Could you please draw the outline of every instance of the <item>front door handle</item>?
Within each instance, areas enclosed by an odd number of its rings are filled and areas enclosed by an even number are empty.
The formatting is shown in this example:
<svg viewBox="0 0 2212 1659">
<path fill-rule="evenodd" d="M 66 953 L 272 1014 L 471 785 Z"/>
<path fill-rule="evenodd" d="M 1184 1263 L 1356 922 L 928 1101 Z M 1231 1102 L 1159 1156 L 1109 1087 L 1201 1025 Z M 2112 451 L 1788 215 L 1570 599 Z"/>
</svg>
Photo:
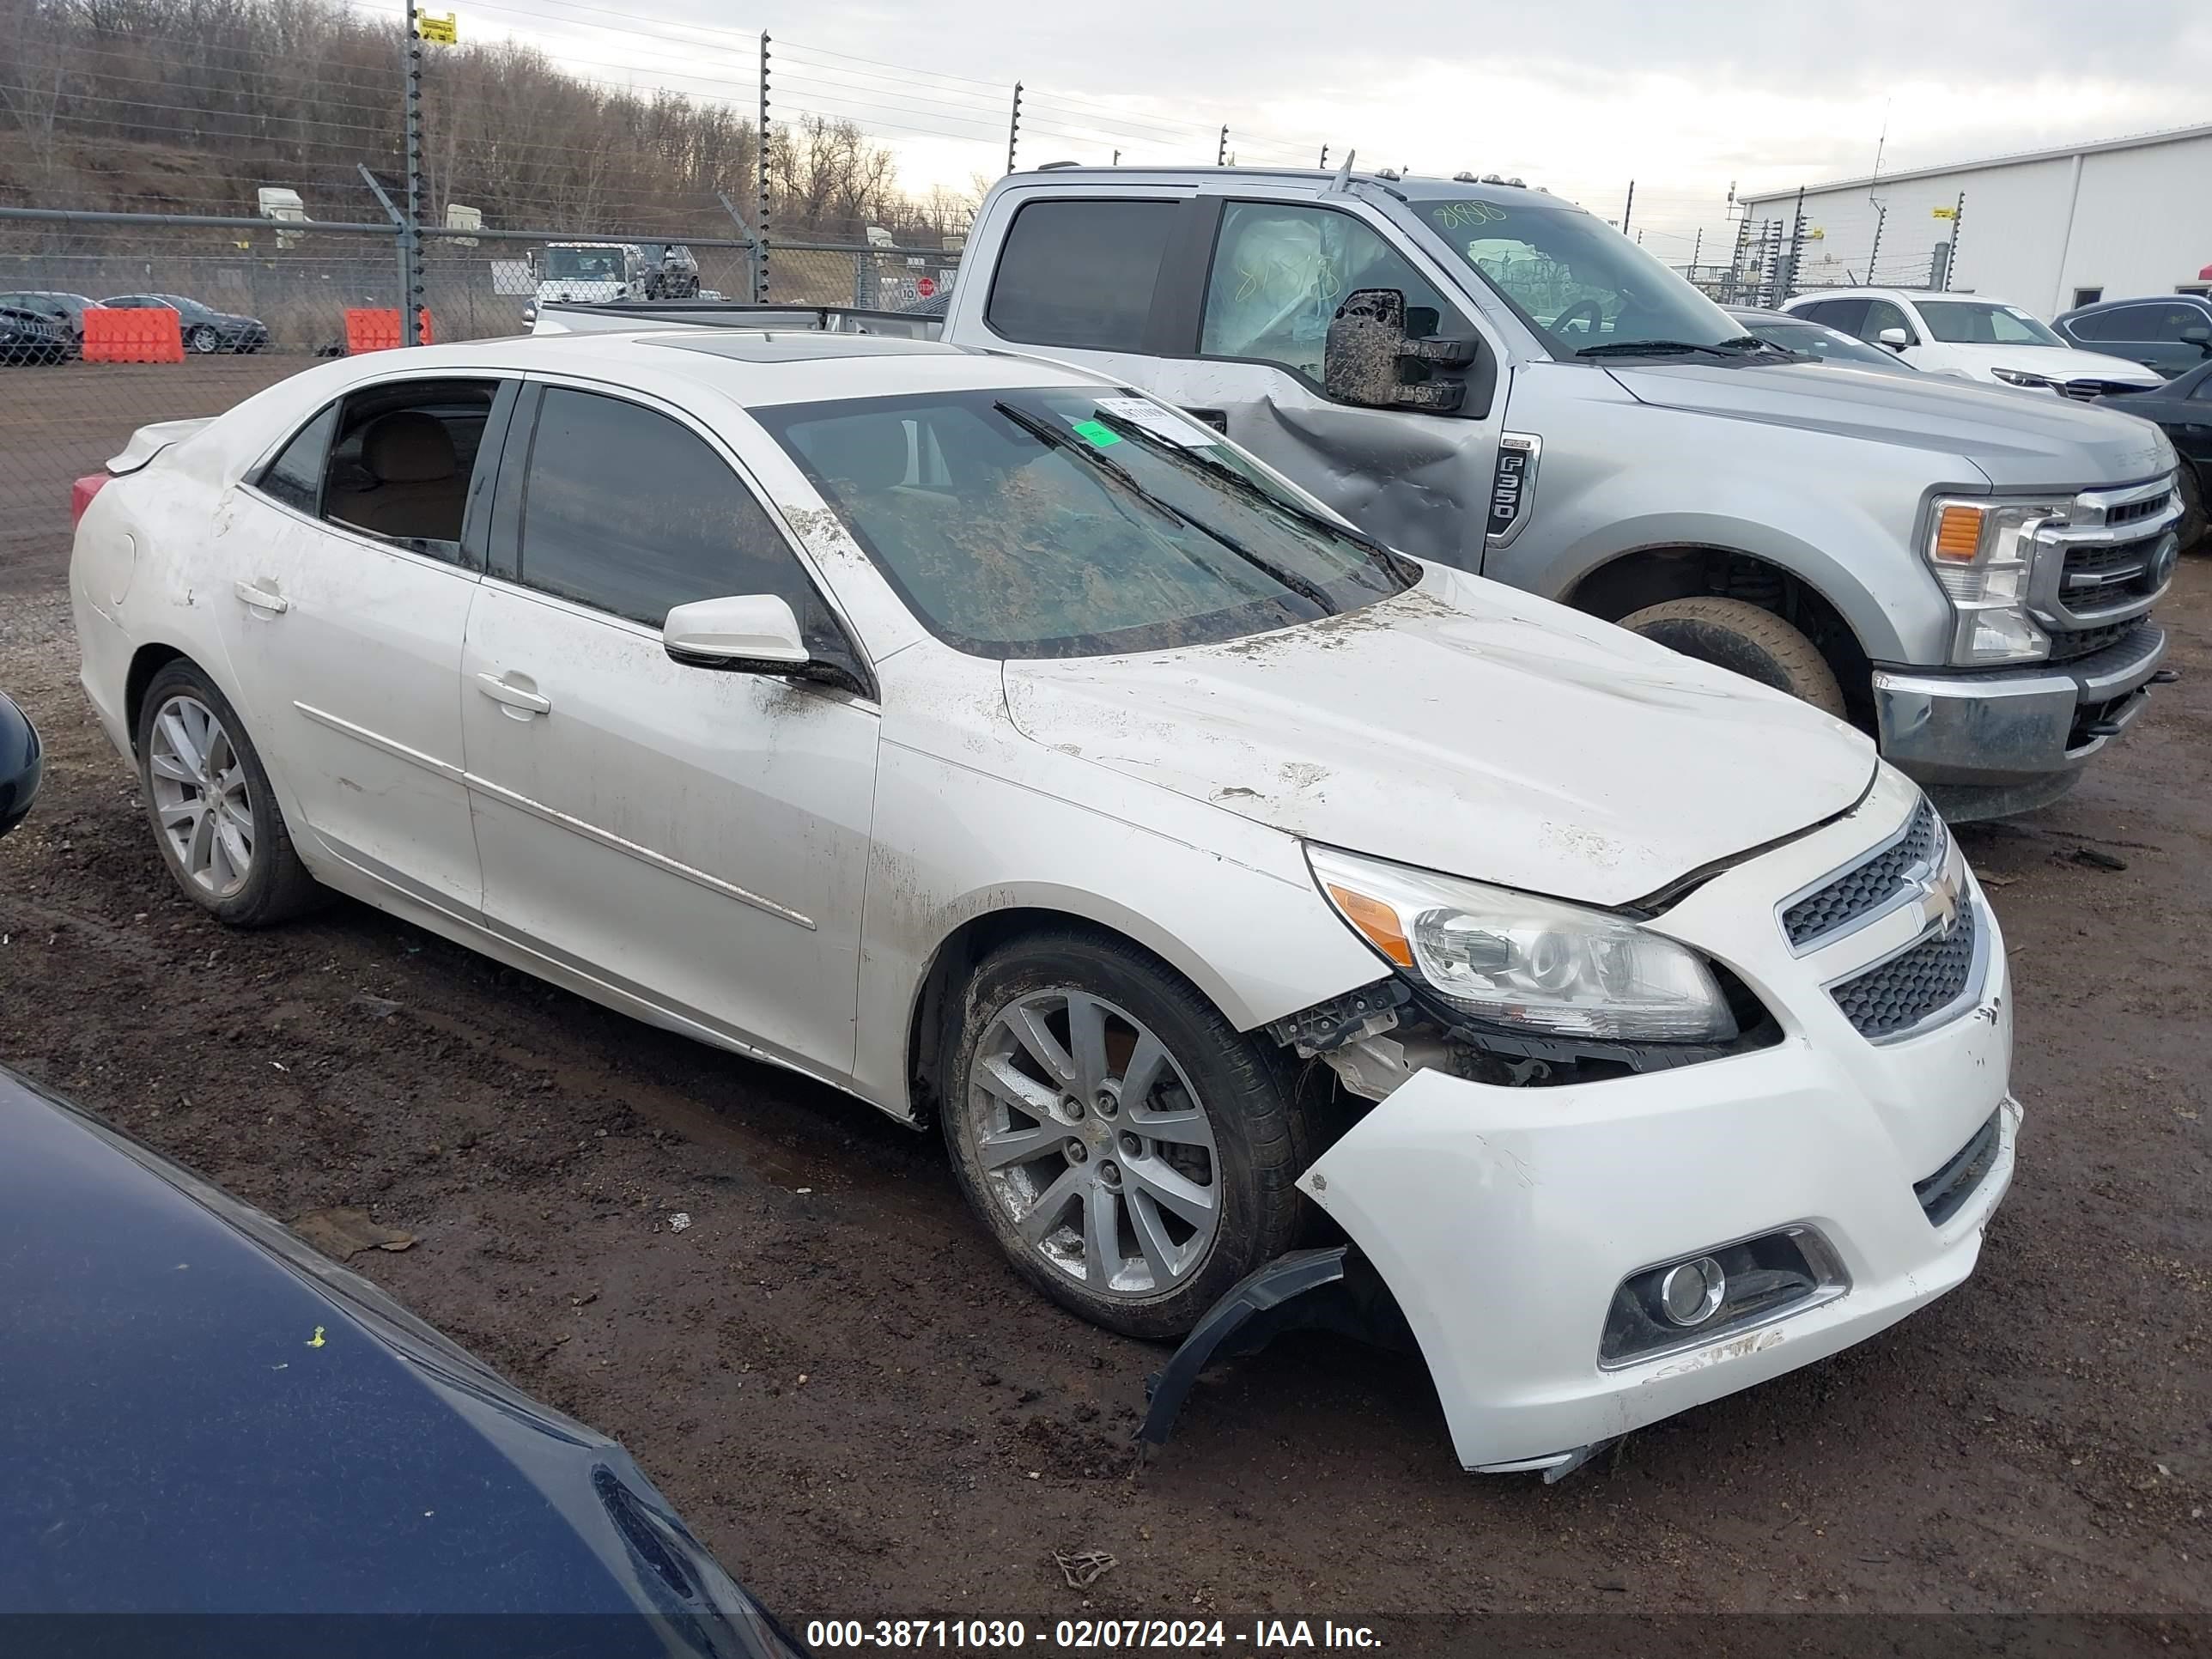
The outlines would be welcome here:
<svg viewBox="0 0 2212 1659">
<path fill-rule="evenodd" d="M 550 713 L 551 706 L 550 699 L 535 692 L 511 684 L 501 676 L 489 672 L 481 672 L 477 676 L 482 693 L 507 708 L 520 712 L 519 718 Z"/>
<path fill-rule="evenodd" d="M 234 584 L 234 591 L 236 597 L 248 606 L 271 615 L 281 614 L 289 610 L 289 601 L 271 586 L 266 586 L 240 580 Z"/>
</svg>

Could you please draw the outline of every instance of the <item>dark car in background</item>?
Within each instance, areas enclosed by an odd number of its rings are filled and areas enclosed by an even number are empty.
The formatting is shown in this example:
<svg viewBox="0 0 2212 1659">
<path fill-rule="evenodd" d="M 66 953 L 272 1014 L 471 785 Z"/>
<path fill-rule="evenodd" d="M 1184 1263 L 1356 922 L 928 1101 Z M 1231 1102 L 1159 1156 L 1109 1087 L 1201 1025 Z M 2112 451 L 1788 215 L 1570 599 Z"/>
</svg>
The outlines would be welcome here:
<svg viewBox="0 0 2212 1659">
<path fill-rule="evenodd" d="M 2072 345 L 2139 362 L 2171 379 L 2212 360 L 2212 297 L 2191 294 L 2175 295 L 2100 302 L 2070 310 L 2056 319 L 2051 327 Z"/>
<path fill-rule="evenodd" d="M 28 812 L 40 785 L 42 771 L 42 750 L 38 733 L 21 708 L 3 693 L 0 693 L 0 837 L 14 829 Z"/>
<path fill-rule="evenodd" d="M 0 307 L 28 312 L 59 325 L 68 338 L 73 350 L 81 350 L 83 331 L 83 311 L 97 303 L 87 295 L 64 291 L 46 290 L 0 291 Z"/>
<path fill-rule="evenodd" d="M 1751 336 L 1817 362 L 1885 373 L 1917 375 L 1921 373 L 1891 352 L 1811 319 L 1758 307 L 1725 307 L 1729 317 L 1742 324 Z"/>
<path fill-rule="evenodd" d="M 0 1269 L 7 1285 L 0 1382 L 0 1623 L 10 1653 L 177 1655 L 584 1654 L 659 1659 L 793 1659 L 800 1647 L 717 1563 L 617 1443 L 522 1393 L 459 1346 L 271 1219 L 3 1066 L 0 1072 Z"/>
<path fill-rule="evenodd" d="M 187 351 L 205 355 L 224 352 L 246 353 L 264 349 L 270 343 L 270 331 L 259 319 L 218 312 L 199 301 L 176 295 L 140 294 L 105 299 L 98 303 L 106 308 L 174 309 L 179 314 L 180 336 Z"/>
<path fill-rule="evenodd" d="M 2182 460 L 2178 477 L 2186 513 L 2179 529 L 2182 550 L 2212 548 L 2212 520 L 2208 520 L 2208 505 L 2212 505 L 2212 358 L 2160 386 L 2132 393 L 2111 395 L 2098 400 L 2102 406 L 2140 416 L 2162 428 Z"/>
<path fill-rule="evenodd" d="M 74 353 L 66 331 L 56 322 L 27 310 L 0 305 L 0 365 L 46 364 L 64 362 Z"/>
</svg>

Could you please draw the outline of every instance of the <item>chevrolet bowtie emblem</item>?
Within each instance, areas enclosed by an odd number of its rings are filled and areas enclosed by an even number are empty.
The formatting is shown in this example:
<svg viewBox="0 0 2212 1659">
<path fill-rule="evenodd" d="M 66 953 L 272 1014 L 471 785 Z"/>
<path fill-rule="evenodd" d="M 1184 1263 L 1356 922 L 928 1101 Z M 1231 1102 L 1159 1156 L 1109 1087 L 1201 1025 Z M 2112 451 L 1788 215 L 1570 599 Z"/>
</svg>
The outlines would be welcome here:
<svg viewBox="0 0 2212 1659">
<path fill-rule="evenodd" d="M 1921 870 L 1912 878 L 1912 886 L 1925 926 L 1935 929 L 1938 937 L 1948 938 L 1957 926 L 1962 900 L 1960 879 L 1952 874 Z"/>
</svg>

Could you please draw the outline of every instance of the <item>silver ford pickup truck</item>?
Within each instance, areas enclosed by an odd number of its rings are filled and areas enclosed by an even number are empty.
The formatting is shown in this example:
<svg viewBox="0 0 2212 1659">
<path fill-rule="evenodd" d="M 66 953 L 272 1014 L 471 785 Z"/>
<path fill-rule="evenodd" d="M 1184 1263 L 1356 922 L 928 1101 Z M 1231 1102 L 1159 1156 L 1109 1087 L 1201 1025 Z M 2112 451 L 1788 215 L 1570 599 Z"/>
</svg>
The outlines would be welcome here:
<svg viewBox="0 0 2212 1659">
<path fill-rule="evenodd" d="M 1861 726 L 1957 821 L 2017 813 L 2054 800 L 2142 710 L 2166 651 L 2151 610 L 2172 580 L 2183 513 L 2172 445 L 2150 422 L 2054 396 L 1807 362 L 1757 339 L 1685 281 L 1597 218 L 1545 192 L 1497 180 L 1223 167 L 1151 170 L 1052 167 L 1003 179 L 981 204 L 941 326 L 947 342 L 1059 358 L 1108 374 L 1213 424 L 1375 536 L 1402 550 L 1555 599 L 1792 693 Z"/>
</svg>

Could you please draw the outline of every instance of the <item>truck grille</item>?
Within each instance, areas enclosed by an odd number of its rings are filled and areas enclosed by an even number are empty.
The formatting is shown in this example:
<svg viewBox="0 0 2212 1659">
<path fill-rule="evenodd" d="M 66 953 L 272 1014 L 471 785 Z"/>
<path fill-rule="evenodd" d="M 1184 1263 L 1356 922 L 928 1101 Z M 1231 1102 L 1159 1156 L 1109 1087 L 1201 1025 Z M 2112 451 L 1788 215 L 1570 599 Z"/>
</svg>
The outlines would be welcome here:
<svg viewBox="0 0 2212 1659">
<path fill-rule="evenodd" d="M 1880 1042 L 1905 1033 L 1931 1020 L 1966 996 L 1973 974 L 1978 927 L 1976 904 L 1970 900 L 1960 907 L 1957 921 L 1948 933 L 1933 933 L 1898 955 L 1831 988 L 1831 995 L 1854 1027 L 1870 1041 Z"/>
<path fill-rule="evenodd" d="M 2054 663 L 2070 663 L 2131 641 L 2137 634 L 2153 625 L 2148 614 L 2125 622 L 2063 632 L 2054 632 L 2051 636 L 2049 660 Z"/>
<path fill-rule="evenodd" d="M 1906 886 L 1910 873 L 1917 868 L 1934 871 L 1942 865 L 1947 838 L 1942 822 L 1924 796 L 1900 835 L 1861 862 L 1784 908 L 1781 925 L 1794 951 L 1800 952 L 1877 912 Z"/>
<path fill-rule="evenodd" d="M 2172 476 L 2148 483 L 2076 495 L 2062 522 L 2053 519 L 2034 532 L 2036 553 L 2029 605 L 2052 638 L 2051 659 L 2062 663 L 2106 647 L 2120 636 L 2120 628 L 2141 620 L 2172 579 L 2182 507 Z"/>
</svg>

